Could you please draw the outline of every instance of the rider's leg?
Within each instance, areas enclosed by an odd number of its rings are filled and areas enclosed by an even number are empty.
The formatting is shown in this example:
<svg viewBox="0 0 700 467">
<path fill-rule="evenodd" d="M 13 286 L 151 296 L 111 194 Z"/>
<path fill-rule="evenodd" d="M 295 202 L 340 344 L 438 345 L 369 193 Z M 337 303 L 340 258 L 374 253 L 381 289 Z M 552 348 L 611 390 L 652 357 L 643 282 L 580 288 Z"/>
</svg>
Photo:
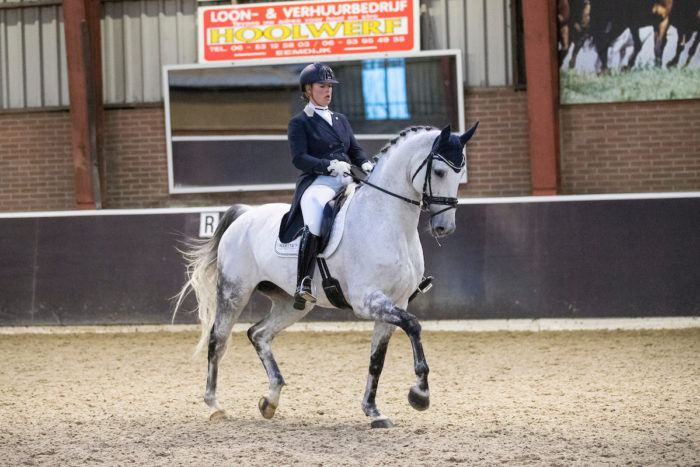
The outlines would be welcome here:
<svg viewBox="0 0 700 467">
<path fill-rule="evenodd" d="M 314 269 L 314 262 L 317 252 L 318 236 L 311 233 L 309 226 L 305 226 L 301 238 L 298 258 L 297 279 L 297 289 L 295 295 L 295 308 L 300 309 L 304 309 L 304 301 L 308 301 L 312 303 L 316 303 L 316 298 L 313 294 L 312 287 L 312 281 Z"/>
<path fill-rule="evenodd" d="M 301 200 L 301 207 L 304 220 L 306 224 L 301 238 L 298 258 L 297 279 L 297 287 L 294 308 L 303 309 L 305 300 L 314 304 L 316 300 L 312 288 L 312 281 L 320 233 L 324 206 L 336 194 L 332 177 L 320 177 L 303 194 Z"/>
</svg>

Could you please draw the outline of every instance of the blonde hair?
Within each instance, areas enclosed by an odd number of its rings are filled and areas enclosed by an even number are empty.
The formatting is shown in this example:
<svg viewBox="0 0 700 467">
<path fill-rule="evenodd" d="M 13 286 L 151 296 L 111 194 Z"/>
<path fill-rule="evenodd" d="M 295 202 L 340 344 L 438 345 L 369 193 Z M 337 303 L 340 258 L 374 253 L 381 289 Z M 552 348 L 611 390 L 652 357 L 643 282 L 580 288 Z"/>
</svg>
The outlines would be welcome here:
<svg viewBox="0 0 700 467">
<path fill-rule="evenodd" d="M 310 94 L 310 89 L 313 85 L 311 84 L 307 84 L 306 83 L 304 91 L 301 93 L 300 97 L 305 103 L 309 103 L 310 101 L 309 92 Z M 311 87 L 308 89 L 306 87 L 307 86 Z"/>
</svg>

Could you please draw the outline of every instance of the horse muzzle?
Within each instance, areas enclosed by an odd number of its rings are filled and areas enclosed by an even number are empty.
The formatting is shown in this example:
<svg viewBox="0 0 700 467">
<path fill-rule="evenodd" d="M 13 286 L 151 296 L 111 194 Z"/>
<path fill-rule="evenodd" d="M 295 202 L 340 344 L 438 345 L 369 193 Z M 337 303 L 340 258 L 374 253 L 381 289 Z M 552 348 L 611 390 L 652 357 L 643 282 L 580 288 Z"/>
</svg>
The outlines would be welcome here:
<svg viewBox="0 0 700 467">
<path fill-rule="evenodd" d="M 455 227 L 454 217 L 453 215 L 451 220 L 441 220 L 435 217 L 430 221 L 431 233 L 434 238 L 442 238 L 447 236 L 451 234 L 455 231 L 456 225 Z"/>
</svg>

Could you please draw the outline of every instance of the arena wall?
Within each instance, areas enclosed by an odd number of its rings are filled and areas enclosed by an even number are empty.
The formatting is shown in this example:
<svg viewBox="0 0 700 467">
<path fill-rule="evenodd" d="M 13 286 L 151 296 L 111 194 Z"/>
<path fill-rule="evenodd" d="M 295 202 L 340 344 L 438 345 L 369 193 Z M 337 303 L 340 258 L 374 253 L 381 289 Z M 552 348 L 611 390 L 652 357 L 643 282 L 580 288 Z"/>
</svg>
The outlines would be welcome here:
<svg viewBox="0 0 700 467">
<path fill-rule="evenodd" d="M 427 295 L 419 295 L 408 309 L 422 319 L 475 319 L 657 317 L 700 315 L 700 270 L 696 264 L 700 253 L 700 194 L 629 196 L 463 199 L 456 213 L 457 232 L 440 241 L 441 246 L 427 234 L 423 219 L 420 227 L 427 274 L 435 277 L 435 286 Z M 45 325 L 170 324 L 174 297 L 185 281 L 185 265 L 177 249 L 185 238 L 199 236 L 202 208 L 183 210 L 138 210 L 28 214 L 0 214 L 0 284 L 0 326 Z M 258 295 L 244 311 L 240 319 L 245 322 L 258 321 L 269 308 L 268 300 Z M 351 312 L 315 308 L 306 320 L 353 320 Z M 181 312 L 175 323 L 192 323 L 197 318 L 191 313 Z M 193 309 L 194 303 L 188 300 L 184 309 Z M 225 208 L 208 208 L 205 212 Z"/>
<path fill-rule="evenodd" d="M 561 194 L 692 191 L 700 188 L 700 100 L 639 102 L 563 106 L 560 111 L 562 141 L 561 176 Z M 291 200 L 291 192 L 242 193 L 172 195 L 168 193 L 164 113 L 161 105 L 133 108 L 108 108 L 105 113 L 105 148 L 107 156 L 107 190 L 103 208 L 125 209 L 179 206 L 225 205 L 235 202 L 259 203 Z M 0 113 L 0 211 L 70 210 L 76 208 L 68 110 Z M 477 135 L 470 144 L 469 183 L 459 191 L 462 197 L 522 196 L 531 194 L 527 92 L 516 92 L 511 88 L 467 89 L 465 101 L 467 121 L 481 121 Z"/>
</svg>

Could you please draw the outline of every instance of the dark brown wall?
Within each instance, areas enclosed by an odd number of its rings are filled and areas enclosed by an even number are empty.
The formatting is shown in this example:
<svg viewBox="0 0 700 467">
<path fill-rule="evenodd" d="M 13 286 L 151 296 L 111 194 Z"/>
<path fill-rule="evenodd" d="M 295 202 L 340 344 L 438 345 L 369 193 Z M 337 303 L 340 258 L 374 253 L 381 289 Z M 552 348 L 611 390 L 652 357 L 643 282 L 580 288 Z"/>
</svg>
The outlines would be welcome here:
<svg viewBox="0 0 700 467">
<path fill-rule="evenodd" d="M 560 114 L 562 142 L 562 194 L 684 191 L 700 191 L 700 100 L 563 105 Z M 197 195 L 169 195 L 168 190 L 164 114 L 162 106 L 149 108 L 127 109 L 110 109 L 105 112 L 105 144 L 107 159 L 107 195 L 103 202 L 105 208 L 136 208 L 182 206 L 225 205 L 236 202 L 259 203 L 291 200 L 291 192 L 235 193 Z M 70 210 L 76 208 L 68 111 L 59 111 L 0 113 L 0 211 Z M 468 89 L 465 95 L 466 118 L 468 124 L 477 120 L 481 122 L 476 136 L 469 144 L 469 183 L 459 191 L 462 197 L 520 196 L 531 195 L 527 94 L 507 88 L 492 89 Z"/>
<path fill-rule="evenodd" d="M 456 232 L 437 243 L 429 236 L 428 229 L 420 228 L 427 273 L 435 277 L 434 288 L 411 303 L 410 308 L 420 319 L 489 319 L 696 316 L 700 313 L 700 268 L 696 267 L 700 248 L 700 197 L 651 199 L 461 204 L 456 212 Z M 185 265 L 178 251 L 185 237 L 198 237 L 200 213 L 150 213 L 107 215 L 99 213 L 79 216 L 0 218 L 0 326 L 31 325 L 59 325 L 170 324 L 175 295 L 185 282 Z M 269 301 L 255 295 L 240 317 L 241 322 L 257 322 L 269 309 Z M 310 321 L 353 319 L 351 312 L 316 308 L 305 318 Z M 175 323 L 196 322 L 196 315 L 181 311 Z M 192 310 L 194 305 L 192 294 L 182 310 Z"/>
</svg>

